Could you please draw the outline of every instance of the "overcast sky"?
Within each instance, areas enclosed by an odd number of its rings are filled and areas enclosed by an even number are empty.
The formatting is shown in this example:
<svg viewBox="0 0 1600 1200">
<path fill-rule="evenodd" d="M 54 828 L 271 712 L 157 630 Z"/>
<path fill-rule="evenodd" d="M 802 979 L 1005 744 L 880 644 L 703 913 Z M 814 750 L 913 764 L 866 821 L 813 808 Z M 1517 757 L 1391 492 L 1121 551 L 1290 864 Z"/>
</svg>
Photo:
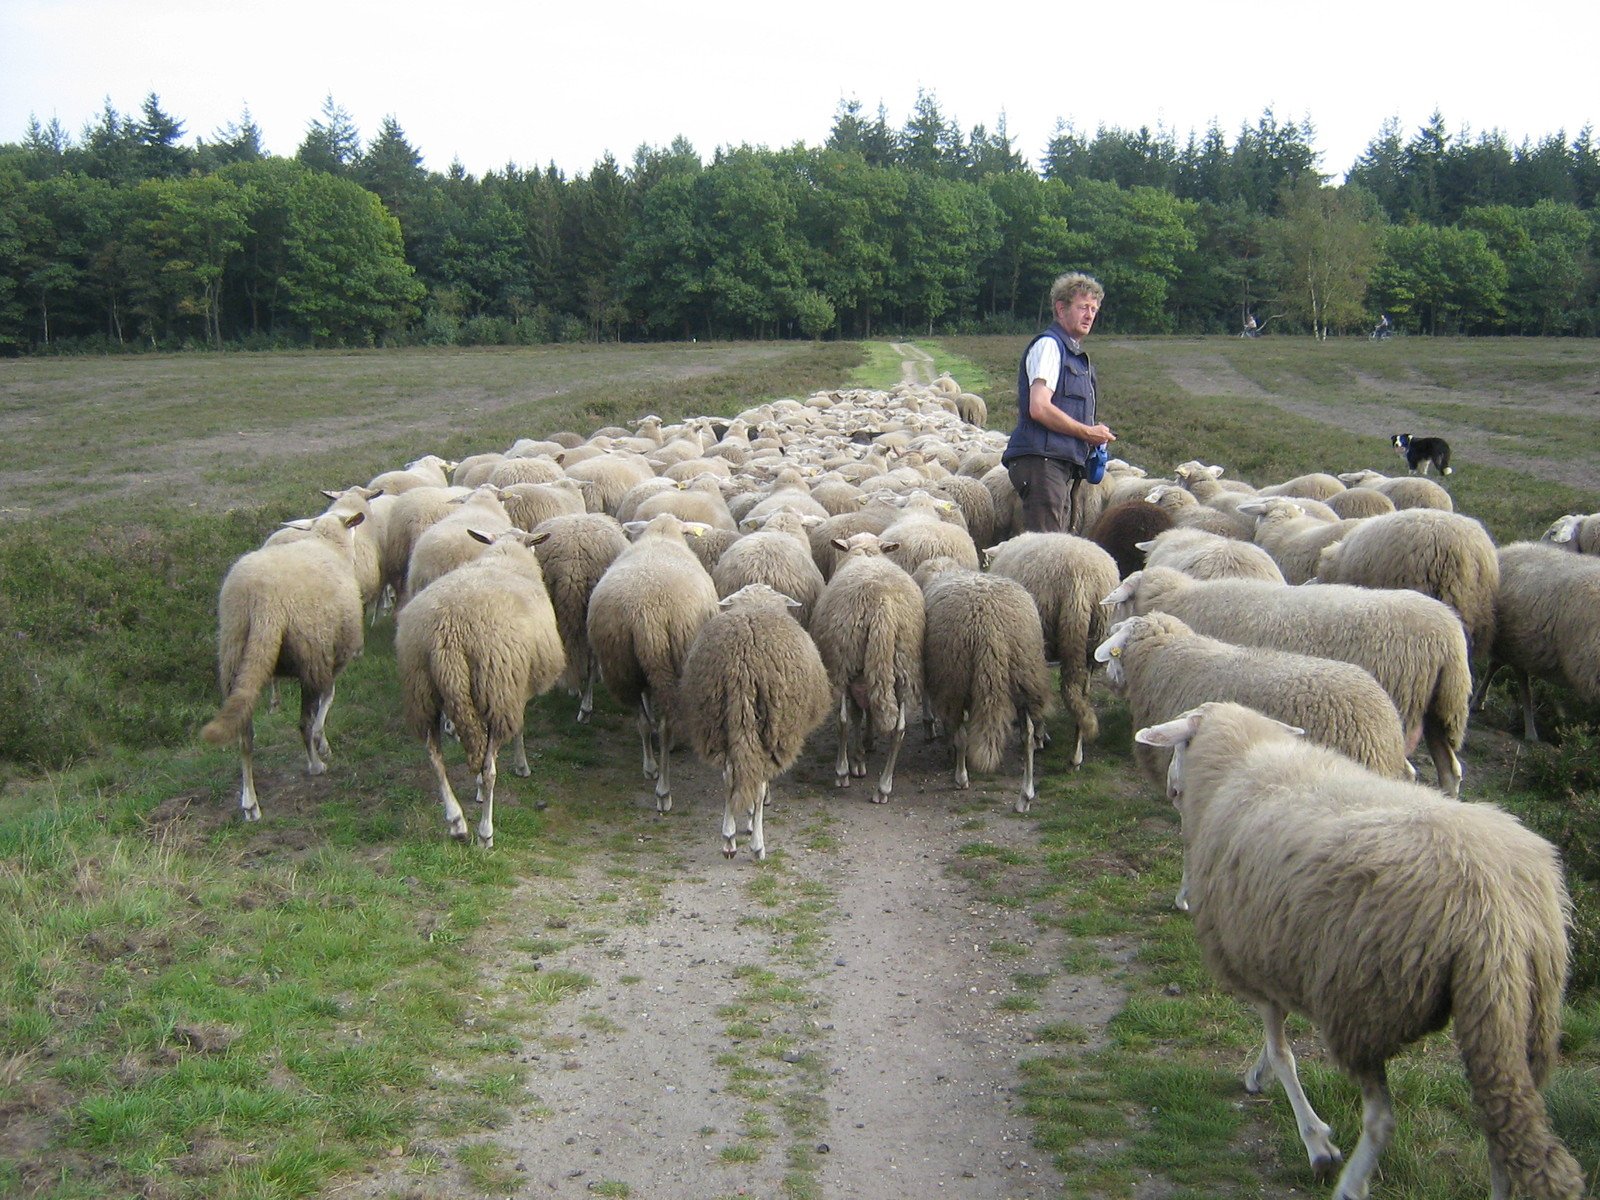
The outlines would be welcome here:
<svg viewBox="0 0 1600 1200">
<path fill-rule="evenodd" d="M 1600 75 L 1594 64 L 1600 9 L 1592 0 L 1442 6 L 1398 3 L 1205 5 L 1162 1 L 1072 6 L 994 2 L 915 7 L 821 0 L 771 6 L 717 1 L 684 4 L 383 0 L 0 0 L 0 143 L 21 140 L 30 116 L 58 119 L 75 141 L 108 99 L 122 114 L 136 114 L 149 91 L 184 125 L 187 144 L 237 120 L 247 105 L 270 153 L 291 156 L 330 93 L 368 139 L 391 113 L 433 170 L 458 160 L 475 176 L 510 163 L 586 174 L 608 150 L 626 166 L 639 144 L 665 146 L 681 133 L 706 160 L 718 146 L 823 144 L 842 99 L 857 99 L 870 118 L 882 103 L 892 127 L 903 126 L 923 88 L 966 133 L 979 122 L 994 130 L 1003 114 L 1016 148 L 1036 166 L 1059 118 L 1090 134 L 1100 125 L 1173 129 L 1179 142 L 1215 121 L 1229 143 L 1269 105 L 1281 122 L 1313 121 L 1323 171 L 1339 177 L 1392 116 L 1408 139 L 1436 108 L 1452 132 L 1502 130 L 1514 143 L 1564 130 L 1569 138 L 1600 117 Z"/>
</svg>

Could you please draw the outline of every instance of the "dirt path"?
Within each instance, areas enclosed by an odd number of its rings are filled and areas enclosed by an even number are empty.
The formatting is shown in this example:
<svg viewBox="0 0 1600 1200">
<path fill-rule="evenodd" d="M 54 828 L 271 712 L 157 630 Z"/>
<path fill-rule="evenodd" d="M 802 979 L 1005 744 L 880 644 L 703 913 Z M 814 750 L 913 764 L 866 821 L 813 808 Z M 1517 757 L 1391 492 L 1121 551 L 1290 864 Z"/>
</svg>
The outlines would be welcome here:
<svg viewBox="0 0 1600 1200">
<path fill-rule="evenodd" d="M 529 1196 L 628 1195 L 663 1200 L 810 1195 L 826 1200 L 889 1200 L 945 1194 L 971 1200 L 1041 1200 L 1063 1194 L 1048 1156 L 1034 1149 L 1018 1092 L 1020 1061 L 1034 1054 L 1033 1030 L 1066 1020 L 1096 1034 L 1121 1006 L 1121 994 L 1105 981 L 1065 973 L 1063 935 L 1037 926 L 1026 909 L 994 902 L 964 867 L 963 849 L 981 843 L 995 852 L 1037 856 L 1034 820 L 1010 813 L 1015 781 L 1005 773 L 964 793 L 951 789 L 942 749 L 909 735 L 891 803 L 874 806 L 862 784 L 837 790 L 821 732 L 798 768 L 776 784 L 766 823 L 770 860 L 758 865 L 744 848 L 732 863 L 721 855 L 719 777 L 686 755 L 674 761 L 676 815 L 656 819 L 641 785 L 634 831 L 667 882 L 647 921 L 623 920 L 627 886 L 603 870 L 564 885 L 584 921 L 583 929 L 532 930 L 515 920 L 481 948 L 491 988 L 529 977 L 528 955 L 514 948 L 532 932 L 571 942 L 537 959 L 539 972 L 575 971 L 593 980 L 528 1026 L 516 1061 L 527 1071 L 524 1102 L 513 1122 L 491 1134 L 408 1147 L 406 1160 L 338 1187 L 336 1196 L 462 1198 L 487 1194 L 456 1166 L 463 1144 L 488 1142 Z M 1019 1011 L 1001 1005 L 1025 974 L 1038 1007 Z M 414 1175 L 418 1158 L 442 1165 L 423 1182 Z"/>
<path fill-rule="evenodd" d="M 934 360 L 931 355 L 915 346 L 907 343 L 890 343 L 890 348 L 902 356 L 901 372 L 903 381 L 915 384 L 932 384 L 934 380 Z"/>
</svg>

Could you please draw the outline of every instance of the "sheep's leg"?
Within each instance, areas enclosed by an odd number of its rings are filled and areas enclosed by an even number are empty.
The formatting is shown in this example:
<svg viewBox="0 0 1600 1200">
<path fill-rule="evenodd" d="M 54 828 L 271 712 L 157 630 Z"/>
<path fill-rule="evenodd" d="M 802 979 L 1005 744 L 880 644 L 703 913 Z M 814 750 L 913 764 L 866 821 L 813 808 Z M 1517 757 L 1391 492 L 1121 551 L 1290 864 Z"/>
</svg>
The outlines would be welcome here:
<svg viewBox="0 0 1600 1200">
<path fill-rule="evenodd" d="M 1510 1178 L 1508 1169 L 1502 1158 L 1491 1150 L 1489 1157 L 1489 1162 L 1491 1181 L 1491 1200 L 1511 1200 L 1512 1195 Z"/>
<path fill-rule="evenodd" d="M 1265 1073 L 1270 1068 L 1288 1095 L 1312 1169 L 1320 1175 L 1328 1173 L 1342 1161 L 1342 1154 L 1330 1140 L 1331 1128 L 1318 1117 L 1305 1095 L 1299 1081 L 1294 1056 L 1285 1032 L 1285 1012 L 1276 1005 L 1265 1003 L 1257 1006 L 1264 1023 L 1265 1041 L 1260 1056 L 1244 1078 L 1244 1086 L 1249 1093 L 1258 1094 L 1262 1091 Z"/>
<path fill-rule="evenodd" d="M 322 757 L 330 754 L 323 728 L 328 710 L 334 696 L 334 689 L 331 685 L 324 694 L 308 693 L 302 688 L 301 730 L 307 754 L 307 773 L 314 776 L 324 774 L 328 768 Z"/>
<path fill-rule="evenodd" d="M 1462 765 L 1448 739 L 1434 729 L 1426 728 L 1425 739 L 1436 770 L 1440 790 L 1450 797 L 1458 797 L 1462 778 Z"/>
<path fill-rule="evenodd" d="M 764 807 L 770 793 L 769 783 L 762 781 L 756 796 L 750 827 L 750 846 L 753 856 L 758 860 L 765 860 L 766 856 L 764 838 Z"/>
<path fill-rule="evenodd" d="M 477 800 L 482 806 L 476 832 L 478 845 L 492 849 L 494 840 L 493 817 L 494 794 L 497 776 L 496 762 L 498 749 L 492 742 L 488 746 L 483 767 L 478 776 Z M 521 738 L 518 734 L 517 740 L 520 745 Z"/>
<path fill-rule="evenodd" d="M 242 777 L 240 799 L 241 810 L 246 821 L 260 821 L 261 814 L 253 776 L 253 720 L 247 717 L 240 732 L 241 770 Z"/>
<path fill-rule="evenodd" d="M 1338 1181 L 1335 1191 L 1335 1200 L 1364 1200 L 1368 1195 L 1368 1178 L 1392 1137 L 1396 1123 L 1384 1069 L 1380 1066 L 1374 1073 L 1361 1079 L 1363 1102 L 1363 1130 L 1359 1141 Z"/>
<path fill-rule="evenodd" d="M 1031 715 L 1024 714 L 1024 736 L 1022 740 L 1024 761 L 1024 772 L 1021 791 L 1016 806 L 1017 813 L 1028 813 L 1036 794 L 1034 770 L 1035 736 L 1035 727 Z"/>
<path fill-rule="evenodd" d="M 513 760 L 512 769 L 517 776 L 524 778 L 531 776 L 531 766 L 528 759 L 523 732 L 519 730 L 511 739 L 511 743 L 513 750 Z"/>
<path fill-rule="evenodd" d="M 907 722 L 907 706 L 902 700 L 898 709 L 897 723 L 893 731 L 888 754 L 873 797 L 875 803 L 887 803 L 891 795 L 894 781 L 894 769 L 905 737 Z"/>
<path fill-rule="evenodd" d="M 954 788 L 964 790 L 970 787 L 970 781 L 967 763 L 967 747 L 969 714 L 964 713 L 961 722 L 952 735 L 952 741 L 954 753 Z"/>
<path fill-rule="evenodd" d="M 659 735 L 659 770 L 655 790 L 657 808 L 659 813 L 665 814 L 671 810 L 672 802 L 670 775 L 670 755 L 672 747 L 672 733 L 669 718 L 663 713 L 656 722 Z"/>
<path fill-rule="evenodd" d="M 925 694 L 922 701 L 922 721 L 924 728 L 925 740 L 930 741 L 936 740 L 941 734 L 940 724 L 932 709 L 929 699 Z"/>
<path fill-rule="evenodd" d="M 268 712 L 277 712 L 281 706 L 281 699 L 279 691 L 277 678 L 273 676 L 268 685 Z"/>
<path fill-rule="evenodd" d="M 1043 751 L 1051 744 L 1051 736 L 1045 722 L 1041 721 L 1036 724 L 1033 742 L 1035 749 Z"/>
<path fill-rule="evenodd" d="M 586 724 L 590 722 L 592 716 L 594 687 L 598 671 L 598 664 L 596 659 L 591 656 L 584 677 L 577 715 L 577 722 Z"/>
<path fill-rule="evenodd" d="M 1491 661 L 1487 669 L 1472 694 L 1469 705 L 1469 713 L 1474 714 L 1480 711 L 1490 684 L 1495 676 L 1506 663 Z"/>
<path fill-rule="evenodd" d="M 1174 908 L 1179 911 L 1187 912 L 1191 910 L 1188 898 L 1189 883 L 1187 875 L 1186 861 L 1183 866 L 1179 890 L 1174 899 Z"/>
<path fill-rule="evenodd" d="M 642 765 L 643 775 L 646 780 L 655 780 L 658 775 L 658 767 L 654 751 L 654 740 L 655 722 L 647 696 L 641 695 L 637 719 L 642 748 Z"/>
<path fill-rule="evenodd" d="M 452 839 L 463 842 L 469 837 L 463 811 L 451 786 L 440 746 L 440 736 L 431 729 L 426 742 L 427 753 L 439 784 L 439 792 L 448 832 Z"/>
<path fill-rule="evenodd" d="M 737 854 L 736 839 L 737 826 L 736 819 L 736 789 L 731 766 L 724 766 L 723 775 L 727 789 L 721 830 L 723 841 L 722 851 L 725 858 L 732 859 Z"/>
<path fill-rule="evenodd" d="M 1528 672 L 1520 670 L 1518 679 L 1524 719 L 1525 740 L 1531 743 L 1537 743 L 1539 738 L 1535 722 L 1531 678 Z"/>
<path fill-rule="evenodd" d="M 849 711 L 850 701 L 847 693 L 841 693 L 836 722 L 837 742 L 835 764 L 836 787 L 844 788 L 849 786 L 851 774 L 849 756 L 849 744 L 850 730 Z"/>
</svg>

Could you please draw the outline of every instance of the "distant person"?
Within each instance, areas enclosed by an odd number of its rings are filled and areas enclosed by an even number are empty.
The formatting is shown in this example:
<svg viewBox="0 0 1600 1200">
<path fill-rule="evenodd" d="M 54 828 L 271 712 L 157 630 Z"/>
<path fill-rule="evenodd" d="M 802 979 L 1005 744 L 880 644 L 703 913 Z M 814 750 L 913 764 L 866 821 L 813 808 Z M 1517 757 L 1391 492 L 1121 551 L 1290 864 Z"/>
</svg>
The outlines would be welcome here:
<svg viewBox="0 0 1600 1200">
<path fill-rule="evenodd" d="M 1253 313 L 1247 311 L 1244 323 L 1243 336 L 1250 338 L 1254 338 L 1258 336 L 1259 332 L 1259 327 L 1256 319 Z"/>
<path fill-rule="evenodd" d="M 1055 321 L 1030 342 L 1020 364 L 1018 378 L 1018 420 L 1002 459 L 1020 502 L 1026 532 L 1071 532 L 1082 516 L 1076 501 L 1090 447 L 1115 441 L 1115 435 L 1096 416 L 1096 376 L 1083 344 L 1092 329 L 1104 295 L 1102 284 L 1086 274 L 1068 273 L 1056 279 L 1050 294 Z"/>
<path fill-rule="evenodd" d="M 1391 336 L 1393 331 L 1393 326 L 1386 313 L 1382 313 L 1372 334 L 1373 339 L 1382 339 Z"/>
</svg>

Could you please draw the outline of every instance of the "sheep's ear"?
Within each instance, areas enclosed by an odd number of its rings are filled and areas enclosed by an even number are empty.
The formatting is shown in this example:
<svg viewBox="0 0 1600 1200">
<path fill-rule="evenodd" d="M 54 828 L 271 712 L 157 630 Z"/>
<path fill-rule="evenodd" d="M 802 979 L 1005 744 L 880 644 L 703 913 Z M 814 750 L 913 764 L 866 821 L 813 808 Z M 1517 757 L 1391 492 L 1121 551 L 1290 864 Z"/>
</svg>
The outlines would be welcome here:
<svg viewBox="0 0 1600 1200">
<path fill-rule="evenodd" d="M 1268 721 L 1282 731 L 1294 737 L 1304 737 L 1306 733 L 1305 729 L 1288 724 L 1269 717 Z"/>
<path fill-rule="evenodd" d="M 341 498 L 343 493 L 339 491 L 328 489 L 321 489 L 320 493 L 326 498 L 330 500 L 337 500 Z"/>
<path fill-rule="evenodd" d="M 683 530 L 685 534 L 698 538 L 703 537 L 710 533 L 713 527 L 707 523 L 695 521 L 683 522 Z"/>
<path fill-rule="evenodd" d="M 482 531 L 477 529 L 469 528 L 467 531 L 470 537 L 479 542 L 486 545 L 493 545 L 497 536 L 493 533 Z"/>
<path fill-rule="evenodd" d="M 1566 515 L 1559 518 L 1549 527 L 1542 540 L 1558 544 L 1570 543 L 1575 540 L 1576 534 L 1582 519 L 1580 515 Z"/>
<path fill-rule="evenodd" d="M 630 521 L 622 524 L 622 527 L 630 539 L 636 540 L 641 533 L 648 527 L 649 522 L 639 521 Z"/>
<path fill-rule="evenodd" d="M 1188 744 L 1198 730 L 1203 716 L 1199 710 L 1191 710 L 1168 722 L 1143 728 L 1134 733 L 1134 740 L 1141 744 L 1159 747 L 1178 747 Z"/>
<path fill-rule="evenodd" d="M 313 526 L 315 518 L 299 518 L 285 521 L 280 523 L 282 528 L 292 529 L 300 531 L 309 531 Z"/>
<path fill-rule="evenodd" d="M 530 547 L 539 545 L 546 541 L 552 534 L 549 530 L 541 530 L 536 532 L 529 532 L 527 539 L 527 543 Z"/>
<path fill-rule="evenodd" d="M 1095 648 L 1094 660 L 1105 664 L 1115 657 L 1119 657 L 1132 632 L 1133 619 L 1118 622 L 1110 629 L 1108 637 Z"/>
<path fill-rule="evenodd" d="M 880 548 L 884 554 L 888 554 L 899 549 L 902 543 L 896 541 L 884 541 L 880 543 Z"/>
<path fill-rule="evenodd" d="M 366 514 L 361 512 L 356 512 L 343 519 L 346 528 L 352 529 L 364 522 L 366 518 Z"/>
<path fill-rule="evenodd" d="M 830 544 L 836 549 L 842 552 L 848 552 L 850 548 L 847 539 L 837 537 L 830 540 Z"/>
<path fill-rule="evenodd" d="M 1138 582 L 1143 573 L 1137 571 L 1132 573 L 1100 601 L 1102 606 L 1113 606 L 1130 600 L 1135 593 Z"/>
<path fill-rule="evenodd" d="M 1158 544 L 1154 538 L 1146 541 L 1135 542 L 1134 547 L 1148 554 Z"/>
</svg>

